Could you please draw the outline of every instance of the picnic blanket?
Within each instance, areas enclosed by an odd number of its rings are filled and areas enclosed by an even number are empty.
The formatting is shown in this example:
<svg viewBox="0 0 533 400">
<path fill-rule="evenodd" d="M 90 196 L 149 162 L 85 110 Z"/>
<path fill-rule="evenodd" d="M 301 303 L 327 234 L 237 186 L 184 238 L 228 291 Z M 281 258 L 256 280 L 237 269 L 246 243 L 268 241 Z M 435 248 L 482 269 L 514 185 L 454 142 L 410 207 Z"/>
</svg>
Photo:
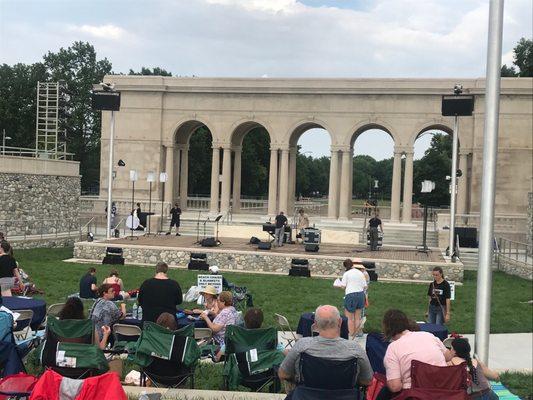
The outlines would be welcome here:
<svg viewBox="0 0 533 400">
<path fill-rule="evenodd" d="M 490 381 L 491 386 L 493 391 L 498 395 L 499 399 L 508 400 L 520 400 L 520 398 L 512 393 L 500 382 L 496 382 Z"/>
</svg>

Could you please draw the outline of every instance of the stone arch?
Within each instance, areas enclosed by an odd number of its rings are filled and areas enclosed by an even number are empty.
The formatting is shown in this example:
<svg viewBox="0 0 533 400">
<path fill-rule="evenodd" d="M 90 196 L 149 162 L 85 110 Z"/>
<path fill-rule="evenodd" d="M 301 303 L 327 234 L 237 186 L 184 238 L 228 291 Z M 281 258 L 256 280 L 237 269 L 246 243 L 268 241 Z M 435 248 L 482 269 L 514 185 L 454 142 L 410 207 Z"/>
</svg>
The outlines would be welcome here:
<svg viewBox="0 0 533 400">
<path fill-rule="evenodd" d="M 192 134 L 200 127 L 204 126 L 210 131 L 214 141 L 214 136 L 213 132 L 212 125 L 207 119 L 203 118 L 193 117 L 195 118 L 185 118 L 173 125 L 170 135 L 171 143 L 176 144 L 187 144 Z"/>
<path fill-rule="evenodd" d="M 271 133 L 271 129 L 269 128 L 268 124 L 262 121 L 255 119 L 252 120 L 248 119 L 240 119 L 234 123 L 231 127 L 230 131 L 231 133 L 230 142 L 232 146 L 242 146 L 243 140 L 247 133 L 256 128 L 260 128 L 261 127 L 265 129 L 269 136 L 270 141 L 272 141 Z"/>
<path fill-rule="evenodd" d="M 431 121 L 426 121 L 418 125 L 414 130 L 407 144 L 409 148 L 413 148 L 415 142 L 419 136 L 426 132 L 430 130 L 440 130 L 445 132 L 450 135 L 454 134 L 453 133 L 453 127 L 444 120 L 429 120 Z"/>
<path fill-rule="evenodd" d="M 396 146 L 399 142 L 399 138 L 397 138 L 394 130 L 391 125 L 383 121 L 379 120 L 370 121 L 369 120 L 359 122 L 354 126 L 350 130 L 347 136 L 350 137 L 350 147 L 353 147 L 357 137 L 366 131 L 372 129 L 378 129 L 383 131 L 387 133 L 392 139 Z"/>
<path fill-rule="evenodd" d="M 289 129 L 284 139 L 288 139 L 287 141 L 290 148 L 296 146 L 299 139 L 307 130 L 315 128 L 323 129 L 327 131 L 330 136 L 331 142 L 333 145 L 334 141 L 334 135 L 328 124 L 323 121 L 318 119 L 313 118 L 311 119 L 304 119 L 297 122 L 292 125 Z"/>
</svg>

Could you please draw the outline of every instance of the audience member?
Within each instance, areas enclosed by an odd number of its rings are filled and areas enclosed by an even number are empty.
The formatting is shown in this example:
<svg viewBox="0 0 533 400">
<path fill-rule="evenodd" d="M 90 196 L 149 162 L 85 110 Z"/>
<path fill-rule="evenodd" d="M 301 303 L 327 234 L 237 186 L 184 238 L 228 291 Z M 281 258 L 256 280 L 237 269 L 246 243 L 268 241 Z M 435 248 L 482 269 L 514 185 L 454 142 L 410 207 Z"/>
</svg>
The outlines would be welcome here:
<svg viewBox="0 0 533 400">
<path fill-rule="evenodd" d="M 395 393 L 411 387 L 411 360 L 417 360 L 429 364 L 437 366 L 446 366 L 446 361 L 451 360 L 451 352 L 445 348 L 441 341 L 431 333 L 419 331 L 415 333 L 409 329 L 413 326 L 413 322 L 401 310 L 391 309 L 385 312 L 382 323 L 383 331 L 386 338 L 393 341 L 388 347 L 384 359 L 384 365 L 386 370 L 387 384 L 378 395 L 377 400 L 387 400 L 392 398 Z"/>
<path fill-rule="evenodd" d="M 175 316 L 169 313 L 165 312 L 161 314 L 160 314 L 156 321 L 156 324 L 164 327 L 170 330 L 170 331 L 174 331 L 178 330 L 178 327 Z"/>
<path fill-rule="evenodd" d="M 257 329 L 261 328 L 264 318 L 262 310 L 258 308 L 249 308 L 245 314 L 244 319 L 245 327 L 248 329 Z"/>
<path fill-rule="evenodd" d="M 63 320 L 85 320 L 84 307 L 83 303 L 80 298 L 76 297 L 69 297 L 61 310 L 58 314 L 58 319 Z M 111 328 L 105 325 L 101 327 L 102 337 L 103 338 L 99 339 L 99 335 L 95 327 L 94 338 L 94 343 L 99 345 L 100 349 L 105 349 L 111 332 Z"/>
<path fill-rule="evenodd" d="M 85 275 L 80 279 L 79 288 L 79 294 L 80 298 L 92 299 L 97 298 L 97 292 L 98 288 L 97 285 L 96 272 L 96 268 L 90 267 Z"/>
<path fill-rule="evenodd" d="M 94 304 L 91 312 L 90 319 L 95 323 L 95 327 L 101 340 L 103 335 L 102 327 L 106 326 L 111 327 L 126 315 L 126 307 L 124 303 L 120 303 L 120 310 L 112 300 L 115 298 L 115 292 L 113 286 L 108 284 L 103 284 L 98 288 L 98 293 L 100 297 Z"/>
<path fill-rule="evenodd" d="M 442 267 L 433 267 L 432 274 L 435 280 L 429 285 L 427 294 L 429 298 L 428 310 L 427 314 L 429 323 L 437 324 L 441 325 L 450 321 L 451 307 L 451 289 L 449 283 L 444 278 Z"/>
<path fill-rule="evenodd" d="M 208 284 L 204 289 L 199 292 L 203 297 L 205 310 L 198 309 L 194 309 L 192 313 L 199 314 L 207 310 L 210 316 L 214 318 L 219 312 L 217 298 L 218 296 L 216 288 Z"/>
<path fill-rule="evenodd" d="M 130 296 L 124 289 L 123 280 L 119 277 L 119 273 L 116 269 L 112 269 L 110 272 L 108 277 L 104 279 L 103 284 L 110 284 L 114 288 L 115 292 L 115 297 L 112 301 L 122 300 L 127 300 Z"/>
<path fill-rule="evenodd" d="M 168 265 L 163 262 L 158 262 L 156 266 L 156 273 L 154 277 L 144 281 L 140 288 L 138 296 L 138 302 L 141 306 L 143 310 L 143 321 L 148 321 L 155 322 L 161 313 L 167 312 L 173 315 L 176 313 L 176 306 L 182 303 L 182 292 L 180 286 L 176 281 L 169 279 L 167 275 L 168 269 Z"/>
<path fill-rule="evenodd" d="M 233 306 L 233 297 L 231 292 L 227 291 L 222 291 L 218 297 L 218 305 L 219 313 L 212 322 L 206 310 L 201 314 L 201 318 L 205 321 L 208 327 L 212 330 L 215 343 L 220 346 L 224 344 L 226 326 L 228 325 L 237 324 L 238 314 L 236 310 Z"/>
<path fill-rule="evenodd" d="M 471 384 L 469 385 L 467 390 L 469 395 L 469 399 L 488 400 L 498 400 L 498 395 L 492 391 L 491 386 L 487 379 L 490 379 L 496 381 L 500 379 L 498 373 L 489 369 L 489 368 L 479 361 L 471 358 L 470 354 L 471 350 L 471 346 L 467 340 L 463 338 L 457 338 L 452 341 L 451 348 L 452 359 L 448 363 L 448 365 L 458 365 L 462 363 L 466 363 L 470 377 Z"/>
<path fill-rule="evenodd" d="M 360 328 L 362 311 L 365 306 L 365 299 L 366 301 L 365 291 L 367 287 L 367 283 L 364 274 L 354 266 L 354 264 L 351 259 L 346 259 L 343 263 L 346 270 L 341 280 L 341 288 L 345 289 L 344 305 L 345 311 L 345 315 L 348 319 L 348 327 L 351 338 L 354 338 L 357 334 Z"/>
<path fill-rule="evenodd" d="M 11 289 L 14 285 L 15 279 L 17 279 L 19 285 L 23 290 L 23 283 L 20 275 L 18 269 L 16 261 L 12 255 L 12 248 L 10 244 L 3 240 L 0 244 L 0 282 L 1 292 L 2 296 L 11 296 Z"/>
<path fill-rule="evenodd" d="M 338 309 L 330 305 L 324 305 L 318 307 L 315 312 L 315 318 L 314 329 L 318 331 L 320 335 L 313 337 L 304 337 L 297 341 L 288 353 L 280 367 L 278 374 L 280 379 L 296 383 L 300 383 L 301 379 L 300 374 L 300 354 L 305 353 L 315 357 L 331 360 L 337 360 L 341 361 L 353 358 L 357 358 L 357 375 L 356 380 L 359 385 L 369 385 L 372 379 L 373 372 L 365 352 L 357 342 L 340 338 L 340 330 L 342 322 Z"/>
</svg>

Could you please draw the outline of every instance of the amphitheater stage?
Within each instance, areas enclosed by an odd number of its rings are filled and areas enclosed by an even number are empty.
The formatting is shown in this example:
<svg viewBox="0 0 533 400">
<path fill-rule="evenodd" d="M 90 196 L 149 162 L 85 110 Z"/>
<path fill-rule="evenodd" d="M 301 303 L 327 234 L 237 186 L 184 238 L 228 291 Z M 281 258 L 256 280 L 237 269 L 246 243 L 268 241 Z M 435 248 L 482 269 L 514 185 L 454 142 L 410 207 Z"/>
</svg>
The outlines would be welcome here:
<svg viewBox="0 0 533 400">
<path fill-rule="evenodd" d="M 297 244 L 289 244 L 266 251 L 257 249 L 257 245 L 250 245 L 246 239 L 225 237 L 221 238 L 222 244 L 216 247 L 202 247 L 196 243 L 195 237 L 185 236 L 135 236 L 139 239 L 123 238 L 89 242 L 77 242 L 74 246 L 74 258 L 80 260 L 89 260 L 100 263 L 105 256 L 107 247 L 122 247 L 125 263 L 152 265 L 161 260 L 167 262 L 170 266 L 187 267 L 191 253 L 206 253 L 208 265 L 217 265 L 222 271 L 254 272 L 261 273 L 288 274 L 293 258 L 308 259 L 312 276 L 328 277 L 341 275 L 344 271 L 342 261 L 346 258 L 360 258 L 364 261 L 375 262 L 376 271 L 381 278 L 415 281 L 432 281 L 431 271 L 434 266 L 442 266 L 448 280 L 463 282 L 463 265 L 459 262 L 451 263 L 443 257 L 439 250 L 432 250 L 428 253 L 420 253 L 415 248 L 384 247 L 377 251 L 372 252 L 362 245 L 330 244 L 321 244 L 318 252 L 305 252 L 303 245 Z"/>
</svg>

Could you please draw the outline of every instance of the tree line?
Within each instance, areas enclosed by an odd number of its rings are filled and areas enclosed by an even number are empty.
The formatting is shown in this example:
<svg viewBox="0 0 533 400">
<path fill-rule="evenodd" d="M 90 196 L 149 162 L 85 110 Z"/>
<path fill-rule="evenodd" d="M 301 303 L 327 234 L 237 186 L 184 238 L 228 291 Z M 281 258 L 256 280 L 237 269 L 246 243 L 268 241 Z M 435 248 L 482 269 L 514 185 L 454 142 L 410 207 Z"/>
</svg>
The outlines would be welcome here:
<svg viewBox="0 0 533 400">
<path fill-rule="evenodd" d="M 45 54 L 41 62 L 30 64 L 0 65 L 0 131 L 5 130 L 5 135 L 11 138 L 5 145 L 15 147 L 35 148 L 36 92 L 37 82 L 56 81 L 65 81 L 70 99 L 62 110 L 63 124 L 66 134 L 67 149 L 80 164 L 82 192 L 97 191 L 99 182 L 101 115 L 91 109 L 90 93 L 94 84 L 102 81 L 105 75 L 123 73 L 113 71 L 111 62 L 107 59 L 98 59 L 94 48 L 90 43 L 77 41 L 67 48 Z M 269 145 L 268 133 L 259 127 L 244 137 L 242 157 L 242 195 L 247 196 L 266 196 L 268 191 Z M 378 161 L 369 156 L 355 156 L 353 166 L 354 197 L 365 198 L 371 194 L 384 199 L 389 199 L 392 180 L 392 158 Z M 211 136 L 206 128 L 199 128 L 191 138 L 190 149 L 190 158 L 195 160 L 189 167 L 189 194 L 208 194 L 210 188 Z M 434 136 L 430 147 L 423 158 L 414 162 L 414 175 L 415 201 L 419 200 L 420 181 L 425 179 L 438 180 L 449 173 L 451 146 L 448 136 Z M 297 154 L 297 171 L 296 194 L 306 196 L 327 194 L 329 183 L 329 157 L 313 158 L 303 154 Z M 522 38 L 515 47 L 513 66 L 502 65 L 502 76 L 533 77 L 533 40 Z M 172 76 L 172 73 L 160 67 L 142 67 L 140 71 L 129 70 L 127 75 L 145 75 Z M 434 193 L 432 201 L 447 205 L 448 187 L 442 183 Z M 379 180 L 378 191 L 373 191 L 373 180 Z"/>
</svg>

